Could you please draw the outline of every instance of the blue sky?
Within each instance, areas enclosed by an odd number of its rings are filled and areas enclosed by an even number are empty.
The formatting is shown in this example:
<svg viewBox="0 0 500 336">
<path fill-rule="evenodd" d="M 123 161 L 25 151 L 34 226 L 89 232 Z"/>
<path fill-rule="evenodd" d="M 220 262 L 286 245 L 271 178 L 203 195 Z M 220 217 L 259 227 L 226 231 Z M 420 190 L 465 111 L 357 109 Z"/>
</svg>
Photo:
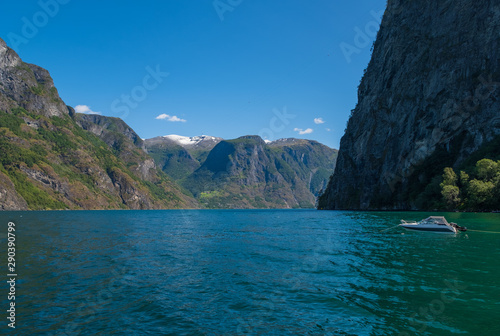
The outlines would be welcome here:
<svg viewBox="0 0 500 336">
<path fill-rule="evenodd" d="M 258 134 L 271 140 L 287 137 L 314 139 L 337 149 L 349 115 L 357 100 L 357 86 L 370 58 L 372 44 L 386 0 L 331 1 L 279 0 L 186 0 L 144 1 L 40 0 L 3 3 L 0 18 L 0 37 L 16 50 L 25 62 L 34 63 L 49 70 L 62 98 L 68 105 L 110 116 L 121 117 L 143 138 L 172 134 L 191 136 L 205 134 L 229 139 L 248 134 Z"/>
</svg>

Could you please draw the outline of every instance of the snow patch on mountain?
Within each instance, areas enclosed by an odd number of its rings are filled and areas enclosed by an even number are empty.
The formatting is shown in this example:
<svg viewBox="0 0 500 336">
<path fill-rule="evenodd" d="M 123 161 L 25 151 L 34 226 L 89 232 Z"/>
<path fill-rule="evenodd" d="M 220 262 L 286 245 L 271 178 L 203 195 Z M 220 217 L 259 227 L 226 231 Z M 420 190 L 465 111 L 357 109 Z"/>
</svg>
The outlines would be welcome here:
<svg viewBox="0 0 500 336">
<path fill-rule="evenodd" d="M 202 142 L 219 142 L 222 140 L 221 138 L 205 135 L 191 137 L 183 136 L 173 134 L 171 135 L 166 135 L 162 137 L 172 140 L 182 146 L 192 146 L 197 145 Z"/>
</svg>

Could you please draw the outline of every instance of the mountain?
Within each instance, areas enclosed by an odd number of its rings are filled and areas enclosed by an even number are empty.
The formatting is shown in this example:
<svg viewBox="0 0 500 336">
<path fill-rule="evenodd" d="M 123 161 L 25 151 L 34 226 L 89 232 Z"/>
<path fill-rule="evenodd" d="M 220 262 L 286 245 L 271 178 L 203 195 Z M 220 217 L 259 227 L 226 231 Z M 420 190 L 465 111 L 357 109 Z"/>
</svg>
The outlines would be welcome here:
<svg viewBox="0 0 500 336">
<path fill-rule="evenodd" d="M 429 209 L 433 200 L 441 198 L 439 184 L 444 167 L 460 168 L 476 153 L 491 149 L 498 152 L 500 140 L 500 101 L 499 97 L 500 67 L 500 3 L 492 1 L 443 0 L 401 1 L 389 1 L 374 45 L 372 57 L 358 89 L 358 102 L 349 120 L 346 132 L 341 141 L 336 170 L 319 202 L 319 209 Z"/>
<path fill-rule="evenodd" d="M 219 142 L 223 140 L 222 138 L 204 135 L 191 137 L 175 135 L 167 135 L 162 137 L 173 141 L 194 154 L 198 151 L 209 151 L 215 147 Z"/>
<path fill-rule="evenodd" d="M 181 182 L 184 187 L 192 193 L 202 206 L 209 208 L 304 208 L 313 207 L 315 203 L 315 197 L 326 184 L 328 178 L 333 171 L 336 157 L 336 151 L 315 141 L 292 139 L 284 139 L 266 144 L 259 136 L 244 136 L 237 139 L 220 141 L 209 153 L 206 159 L 199 168 Z"/>
<path fill-rule="evenodd" d="M 145 145 L 149 154 L 154 158 L 156 165 L 192 194 L 206 208 L 269 208 L 312 207 L 318 194 L 326 187 L 327 182 L 335 167 L 336 151 L 315 141 L 296 139 L 282 139 L 272 142 L 265 142 L 258 136 L 246 136 L 233 140 L 224 140 L 220 138 L 208 136 L 187 137 L 174 135 L 145 139 Z"/>
<path fill-rule="evenodd" d="M 223 139 L 205 135 L 193 137 L 189 137 L 174 135 L 167 135 L 144 140 L 144 144 L 147 151 L 154 160 L 160 169 L 170 176 L 175 180 L 179 180 L 185 178 L 196 170 L 206 158 L 208 153 Z"/>
<path fill-rule="evenodd" d="M 61 99 L 48 72 L 40 67 L 22 62 L 18 55 L 0 38 L 0 210 L 48 209 L 149 209 L 197 207 L 196 201 L 182 193 L 180 188 L 163 172 L 157 169 L 153 159 L 146 154 L 144 144 L 137 134 L 120 119 L 100 116 L 76 114 L 72 108 L 67 107 Z"/>
<path fill-rule="evenodd" d="M 222 138 L 204 135 L 192 137 L 188 137 L 175 135 L 167 135 L 162 138 L 170 139 L 179 145 L 187 150 L 192 156 L 194 158 L 200 162 L 200 163 L 205 160 L 210 150 L 212 150 L 219 142 L 223 140 Z"/>
<path fill-rule="evenodd" d="M 145 145 L 149 154 L 154 160 L 157 166 L 163 171 L 175 180 L 179 180 L 186 177 L 196 170 L 200 166 L 200 162 L 193 157 L 188 151 L 177 142 L 165 137 L 158 137 L 145 140 Z"/>
<path fill-rule="evenodd" d="M 78 114 L 62 101 L 48 72 L 38 66 L 24 63 L 0 38 L 0 210 L 95 209 L 154 209 L 177 208 L 289 208 L 314 206 L 315 198 L 324 187 L 335 166 L 337 151 L 315 141 L 294 139 L 282 139 L 267 143 L 257 136 L 247 136 L 229 140 L 208 136 L 186 137 L 171 135 L 144 140 L 121 119 L 97 115 Z"/>
<path fill-rule="evenodd" d="M 268 147 L 274 150 L 274 153 L 278 155 L 278 159 L 284 160 L 291 168 L 296 173 L 297 177 L 306 183 L 310 192 L 316 197 L 326 188 L 329 179 L 335 168 L 338 151 L 322 144 L 316 141 L 302 139 L 288 138 L 284 138 L 273 141 L 267 143 Z"/>
</svg>

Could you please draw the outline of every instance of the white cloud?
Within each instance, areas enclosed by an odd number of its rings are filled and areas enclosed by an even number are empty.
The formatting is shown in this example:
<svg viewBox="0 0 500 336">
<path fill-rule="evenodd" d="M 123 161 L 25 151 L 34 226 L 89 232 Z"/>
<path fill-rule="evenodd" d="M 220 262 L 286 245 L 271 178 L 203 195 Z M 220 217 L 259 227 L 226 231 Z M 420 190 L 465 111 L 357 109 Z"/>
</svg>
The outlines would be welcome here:
<svg viewBox="0 0 500 336">
<path fill-rule="evenodd" d="M 324 118 L 315 118 L 314 121 L 315 124 L 322 124 L 326 122 L 322 119 Z"/>
<path fill-rule="evenodd" d="M 326 128 L 326 131 L 329 132 L 332 130 L 330 128 Z"/>
<path fill-rule="evenodd" d="M 305 129 L 305 130 L 297 128 L 294 129 L 295 132 L 299 132 L 300 135 L 308 134 L 313 133 L 313 129 L 309 128 Z"/>
<path fill-rule="evenodd" d="M 91 110 L 89 106 L 85 105 L 78 105 L 74 108 L 77 113 L 92 114 L 94 114 L 101 115 L 101 112 L 96 112 Z"/>
<path fill-rule="evenodd" d="M 167 114 L 160 114 L 154 119 L 165 120 L 172 122 L 186 122 L 187 120 L 179 118 L 180 117 L 175 116 L 171 116 Z"/>
</svg>

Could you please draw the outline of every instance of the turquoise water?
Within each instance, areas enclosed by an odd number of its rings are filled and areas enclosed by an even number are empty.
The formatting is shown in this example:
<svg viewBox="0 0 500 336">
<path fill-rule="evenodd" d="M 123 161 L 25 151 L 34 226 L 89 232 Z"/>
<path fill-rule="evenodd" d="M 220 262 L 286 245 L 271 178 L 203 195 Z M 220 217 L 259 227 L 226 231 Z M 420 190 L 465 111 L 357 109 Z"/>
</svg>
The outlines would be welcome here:
<svg viewBox="0 0 500 336">
<path fill-rule="evenodd" d="M 5 312 L 1 319 L 0 331 L 5 334 L 26 335 L 453 335 L 500 335 L 500 233 L 469 232 L 456 235 L 406 232 L 399 228 L 380 232 L 399 223 L 399 219 L 420 220 L 428 213 L 334 212 L 307 210 L 232 210 L 180 211 L 106 211 L 0 212 L 0 250 L 5 268 L 2 276 L 6 281 L 7 223 L 12 220 L 16 225 L 16 330 L 8 330 Z M 447 218 L 471 229 L 500 232 L 500 214 L 449 213 Z M 8 309 L 6 284 L 0 298 L 0 312 Z"/>
</svg>

